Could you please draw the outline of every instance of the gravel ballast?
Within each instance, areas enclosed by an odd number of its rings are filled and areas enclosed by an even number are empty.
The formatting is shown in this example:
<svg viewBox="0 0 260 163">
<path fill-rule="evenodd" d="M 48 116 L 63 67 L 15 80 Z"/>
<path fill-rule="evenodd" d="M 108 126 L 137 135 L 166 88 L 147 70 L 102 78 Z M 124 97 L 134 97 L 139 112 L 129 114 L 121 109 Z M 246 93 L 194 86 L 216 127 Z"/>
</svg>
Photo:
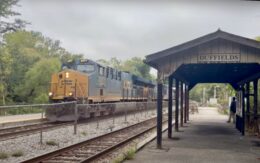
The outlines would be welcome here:
<svg viewBox="0 0 260 163">
<path fill-rule="evenodd" d="M 0 159 L 0 162 L 5 163 L 19 162 L 34 157 L 65 147 L 88 139 L 107 133 L 111 132 L 111 130 L 116 130 L 139 122 L 152 117 L 155 117 L 156 113 L 154 109 L 153 111 L 136 113 L 127 116 L 126 121 L 125 120 L 125 116 L 122 116 L 114 118 L 114 125 L 113 122 L 113 118 L 102 120 L 98 122 L 91 122 L 87 124 L 78 125 L 77 129 L 77 133 L 78 134 L 74 135 L 74 126 L 68 126 L 60 128 L 56 128 L 56 129 L 43 132 L 43 138 L 42 145 L 40 142 L 40 132 L 32 135 L 19 137 L 20 138 L 11 139 L 6 141 L 0 142 L 0 154 L 3 153 L 9 154 L 7 159 Z M 18 153 L 23 156 L 17 157 L 13 157 L 14 153 Z"/>
</svg>

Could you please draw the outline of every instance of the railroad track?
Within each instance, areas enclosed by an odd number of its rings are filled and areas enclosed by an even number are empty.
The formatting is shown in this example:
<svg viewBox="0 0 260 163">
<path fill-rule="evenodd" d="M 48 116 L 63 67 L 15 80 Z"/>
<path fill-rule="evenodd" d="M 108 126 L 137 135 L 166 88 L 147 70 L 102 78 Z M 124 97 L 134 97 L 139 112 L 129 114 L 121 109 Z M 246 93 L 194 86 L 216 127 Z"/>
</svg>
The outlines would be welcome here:
<svg viewBox="0 0 260 163">
<path fill-rule="evenodd" d="M 24 126 L 20 126 L 8 128 L 2 129 L 0 131 L 0 141 L 2 141 L 18 137 L 18 136 L 27 135 L 33 134 L 40 131 L 44 131 L 58 127 L 59 127 L 71 124 L 71 121 L 69 124 L 68 122 L 64 123 L 55 123 L 45 122 L 43 123 L 33 124 Z"/>
<path fill-rule="evenodd" d="M 156 117 L 151 119 L 147 120 L 127 127 L 107 134 L 90 139 L 70 146 L 51 152 L 25 161 L 22 163 L 34 163 L 38 162 L 51 163 L 65 163 L 70 162 L 68 163 L 85 162 L 93 162 L 107 154 L 113 150 L 117 149 L 121 146 L 124 146 L 132 140 L 156 128 Z"/>
<path fill-rule="evenodd" d="M 45 122 L 44 123 L 40 123 L 22 126 L 12 127 L 10 128 L 0 129 L 0 141 L 4 141 L 10 139 L 16 138 L 19 136 L 27 136 L 41 131 L 45 131 L 57 128 L 62 127 L 73 125 L 74 125 L 74 122 L 61 122 L 57 123 Z M 107 116 L 91 118 L 86 120 L 79 121 L 78 123 L 79 125 L 92 122 L 109 119 L 111 118 L 108 114 Z M 114 118 L 119 117 L 124 115 L 123 112 L 122 114 L 118 114 L 114 116 Z M 130 114 L 133 114 L 137 112 L 134 112 Z"/>
</svg>

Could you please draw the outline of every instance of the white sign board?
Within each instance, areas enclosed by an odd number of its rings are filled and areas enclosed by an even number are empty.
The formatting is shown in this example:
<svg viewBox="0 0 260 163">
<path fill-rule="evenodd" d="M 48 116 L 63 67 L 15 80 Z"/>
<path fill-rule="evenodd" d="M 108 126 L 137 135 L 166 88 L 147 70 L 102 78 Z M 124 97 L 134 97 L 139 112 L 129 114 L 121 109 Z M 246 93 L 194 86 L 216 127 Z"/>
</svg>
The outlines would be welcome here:
<svg viewBox="0 0 260 163">
<path fill-rule="evenodd" d="M 198 57 L 198 62 L 207 63 L 219 63 L 217 62 L 226 63 L 233 63 L 240 62 L 240 54 L 199 54 Z"/>
</svg>

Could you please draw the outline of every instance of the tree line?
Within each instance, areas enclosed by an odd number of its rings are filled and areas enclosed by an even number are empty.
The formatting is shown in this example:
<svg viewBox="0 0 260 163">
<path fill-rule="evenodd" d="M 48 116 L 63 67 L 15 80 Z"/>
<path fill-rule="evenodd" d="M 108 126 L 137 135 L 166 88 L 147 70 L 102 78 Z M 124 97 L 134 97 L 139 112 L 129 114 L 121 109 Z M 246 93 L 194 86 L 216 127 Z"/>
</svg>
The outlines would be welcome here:
<svg viewBox="0 0 260 163">
<path fill-rule="evenodd" d="M 32 31 L 18 30 L 18 31 L 7 33 L 3 36 L 3 43 L 0 47 L 0 91 L 1 97 L 0 103 L 3 105 L 13 103 L 40 103 L 48 101 L 47 91 L 48 91 L 51 74 L 61 71 L 61 64 L 66 62 L 69 60 L 84 58 L 83 54 L 72 54 L 61 47 L 59 42 L 43 36 L 41 33 Z M 135 57 L 125 61 L 118 60 L 117 58 L 112 58 L 109 60 L 98 60 L 98 62 L 104 65 L 110 66 L 123 71 L 127 71 L 141 77 L 149 79 L 154 79 L 150 73 L 150 67 L 142 62 L 142 58 Z"/>
<path fill-rule="evenodd" d="M 0 26 L 0 96 L 1 94 L 0 105 L 3 105 L 15 103 L 41 103 L 48 102 L 48 92 L 51 75 L 60 71 L 61 69 L 61 65 L 69 60 L 84 58 L 83 54 L 73 54 L 62 48 L 59 41 L 43 36 L 40 32 L 30 31 L 26 31 L 24 28 L 27 23 L 25 21 L 18 19 L 14 19 L 14 21 L 1 21 Z M 121 70 L 130 72 L 141 77 L 152 79 L 150 73 L 150 67 L 144 64 L 141 58 L 135 57 L 125 61 L 118 60 L 117 58 L 112 58 L 109 60 L 100 59 L 98 62 Z M 20 14 L 12 10 L 12 7 L 18 3 L 18 0 L 0 0 L 0 20 L 5 19 L 19 15 Z"/>
<path fill-rule="evenodd" d="M 83 58 L 83 54 L 72 54 L 60 46 L 60 41 L 54 40 L 44 36 L 39 32 L 24 30 L 25 25 L 28 23 L 20 19 L 8 19 L 10 18 L 21 15 L 11 9 L 17 4 L 19 0 L 1 0 L 0 3 L 0 97 L 0 105 L 3 105 L 15 103 L 42 103 L 48 101 L 47 91 L 48 92 L 51 75 L 61 70 L 61 64 L 70 60 L 78 58 Z M 136 57 L 123 61 L 116 58 L 111 58 L 110 60 L 100 59 L 96 62 L 124 71 L 127 71 L 138 76 L 151 80 L 155 80 L 154 76 L 150 74 L 150 68 L 148 65 L 144 64 L 142 58 Z M 191 92 L 191 98 L 202 103 L 202 96 L 203 88 L 206 87 L 207 99 L 212 96 L 214 87 L 218 87 L 220 93 L 228 89 L 230 95 L 234 94 L 230 86 L 226 85 L 215 85 L 210 84 L 205 86 L 200 85 L 194 88 Z M 219 94 L 218 96 L 223 103 L 226 103 L 225 99 L 226 95 Z M 260 36 L 255 38 L 256 40 L 260 41 Z"/>
</svg>

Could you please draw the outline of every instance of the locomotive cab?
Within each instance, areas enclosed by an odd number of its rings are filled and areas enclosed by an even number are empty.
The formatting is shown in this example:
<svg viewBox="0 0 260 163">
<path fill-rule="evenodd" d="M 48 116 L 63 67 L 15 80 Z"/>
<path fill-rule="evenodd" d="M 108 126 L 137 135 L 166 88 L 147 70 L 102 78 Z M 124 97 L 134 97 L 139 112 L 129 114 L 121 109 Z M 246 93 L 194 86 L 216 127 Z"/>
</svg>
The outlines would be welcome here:
<svg viewBox="0 0 260 163">
<path fill-rule="evenodd" d="M 88 86 L 87 88 L 88 82 L 88 76 L 79 72 L 69 69 L 60 72 L 52 75 L 51 80 L 50 86 L 49 97 L 50 101 L 56 102 L 63 101 L 68 101 L 83 100 L 87 99 L 88 91 Z"/>
</svg>

